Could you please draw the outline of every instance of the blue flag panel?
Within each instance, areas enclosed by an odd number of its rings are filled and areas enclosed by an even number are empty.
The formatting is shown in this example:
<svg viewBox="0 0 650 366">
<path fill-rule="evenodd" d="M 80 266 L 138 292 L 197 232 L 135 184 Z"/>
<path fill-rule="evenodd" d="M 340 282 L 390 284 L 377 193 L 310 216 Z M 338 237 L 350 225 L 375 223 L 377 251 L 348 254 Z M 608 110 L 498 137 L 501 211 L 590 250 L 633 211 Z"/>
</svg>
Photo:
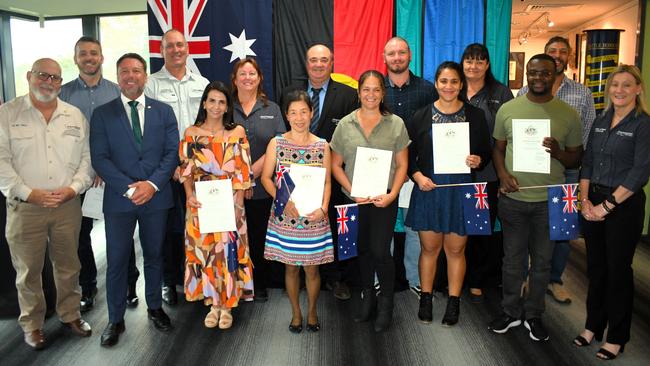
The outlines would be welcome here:
<svg viewBox="0 0 650 366">
<path fill-rule="evenodd" d="M 463 195 L 463 210 L 465 228 L 467 235 L 491 235 L 490 213 L 489 209 L 488 198 L 486 187 L 486 183 L 477 183 L 471 185 L 463 186 L 460 190 Z"/>
<path fill-rule="evenodd" d="M 579 221 L 577 204 L 578 200 L 577 194 L 578 188 L 578 184 L 565 184 L 565 185 L 548 188 L 548 202 L 549 222 L 550 240 L 572 240 L 578 238 L 579 232 Z"/>
<path fill-rule="evenodd" d="M 343 260 L 355 257 L 357 256 L 358 218 L 359 205 L 353 204 L 352 205 L 336 206 L 337 214 L 338 240 L 338 260 Z"/>
</svg>

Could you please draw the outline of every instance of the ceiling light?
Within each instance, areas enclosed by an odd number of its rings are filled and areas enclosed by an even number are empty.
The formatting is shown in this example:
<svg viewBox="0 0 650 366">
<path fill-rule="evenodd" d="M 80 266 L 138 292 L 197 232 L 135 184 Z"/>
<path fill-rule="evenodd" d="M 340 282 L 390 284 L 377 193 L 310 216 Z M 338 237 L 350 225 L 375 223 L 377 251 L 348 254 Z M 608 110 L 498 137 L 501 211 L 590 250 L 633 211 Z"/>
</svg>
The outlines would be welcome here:
<svg viewBox="0 0 650 366">
<path fill-rule="evenodd" d="M 549 27 L 553 27 L 555 24 L 550 18 L 548 13 L 547 12 L 546 18 L 547 26 Z"/>
</svg>

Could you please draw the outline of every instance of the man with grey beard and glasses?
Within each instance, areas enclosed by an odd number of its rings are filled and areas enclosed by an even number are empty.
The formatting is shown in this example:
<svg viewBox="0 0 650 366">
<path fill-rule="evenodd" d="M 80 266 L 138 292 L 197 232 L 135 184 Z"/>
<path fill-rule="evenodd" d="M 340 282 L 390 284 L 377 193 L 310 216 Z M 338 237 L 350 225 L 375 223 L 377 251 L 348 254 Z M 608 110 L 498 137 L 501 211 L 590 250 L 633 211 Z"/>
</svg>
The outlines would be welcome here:
<svg viewBox="0 0 650 366">
<path fill-rule="evenodd" d="M 88 122 L 79 109 L 58 99 L 62 80 L 60 66 L 55 60 L 44 58 L 36 61 L 27 73 L 29 93 L 0 106 L 0 189 L 7 198 L 7 212 L 6 235 L 13 265 L 16 271 L 16 284 L 20 309 L 19 323 L 24 333 L 24 341 L 34 349 L 43 349 L 46 343 L 43 330 L 46 307 L 41 278 L 47 246 L 53 265 L 57 296 L 56 311 L 61 322 L 73 333 L 82 337 L 91 336 L 91 326 L 80 317 L 79 263 L 77 249 L 81 218 L 79 193 L 85 191 L 92 183 L 94 176 L 90 161 Z"/>
</svg>

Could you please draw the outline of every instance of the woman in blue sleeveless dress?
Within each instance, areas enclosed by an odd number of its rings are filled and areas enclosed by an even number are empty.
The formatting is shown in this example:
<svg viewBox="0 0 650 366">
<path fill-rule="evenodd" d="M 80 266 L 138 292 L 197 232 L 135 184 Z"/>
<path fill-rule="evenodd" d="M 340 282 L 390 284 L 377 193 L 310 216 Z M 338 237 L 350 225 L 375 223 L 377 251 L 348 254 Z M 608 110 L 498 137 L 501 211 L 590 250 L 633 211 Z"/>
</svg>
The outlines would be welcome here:
<svg viewBox="0 0 650 366">
<path fill-rule="evenodd" d="M 420 278 L 422 291 L 418 316 L 421 321 L 429 324 L 432 320 L 432 290 L 438 256 L 443 248 L 448 262 L 449 294 L 448 302 L 442 324 L 446 326 L 451 326 L 457 323 L 459 315 L 459 298 L 466 267 L 464 252 L 467 239 L 463 219 L 463 208 L 460 187 L 448 187 L 436 189 L 436 185 L 472 182 L 472 174 L 434 174 L 433 154 L 432 125 L 439 123 L 469 122 L 470 138 L 470 152 L 465 161 L 468 167 L 474 170 L 483 168 L 490 158 L 491 153 L 488 128 L 483 111 L 459 99 L 459 94 L 465 86 L 465 82 L 462 68 L 458 63 L 447 61 L 439 66 L 435 75 L 435 86 L 440 97 L 437 101 L 415 113 L 407 125 L 412 142 L 409 148 L 409 176 L 416 183 L 412 193 L 409 212 L 405 224 L 418 232 L 422 248 L 419 263 Z"/>
</svg>

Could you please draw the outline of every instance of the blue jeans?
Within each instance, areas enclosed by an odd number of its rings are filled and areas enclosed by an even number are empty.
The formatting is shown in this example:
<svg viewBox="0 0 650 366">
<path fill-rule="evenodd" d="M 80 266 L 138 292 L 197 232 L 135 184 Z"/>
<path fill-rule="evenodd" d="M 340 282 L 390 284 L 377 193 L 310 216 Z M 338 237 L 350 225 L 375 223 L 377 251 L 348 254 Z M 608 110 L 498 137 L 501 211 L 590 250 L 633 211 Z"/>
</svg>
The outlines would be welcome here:
<svg viewBox="0 0 650 366">
<path fill-rule="evenodd" d="M 420 285 L 419 272 L 419 262 L 420 250 L 421 252 L 419 237 L 417 231 L 412 231 L 409 227 L 405 227 L 406 238 L 405 243 L 405 251 L 404 262 L 406 273 L 406 277 L 411 287 L 418 286 Z M 404 208 L 404 217 L 406 217 L 409 208 Z"/>
</svg>

